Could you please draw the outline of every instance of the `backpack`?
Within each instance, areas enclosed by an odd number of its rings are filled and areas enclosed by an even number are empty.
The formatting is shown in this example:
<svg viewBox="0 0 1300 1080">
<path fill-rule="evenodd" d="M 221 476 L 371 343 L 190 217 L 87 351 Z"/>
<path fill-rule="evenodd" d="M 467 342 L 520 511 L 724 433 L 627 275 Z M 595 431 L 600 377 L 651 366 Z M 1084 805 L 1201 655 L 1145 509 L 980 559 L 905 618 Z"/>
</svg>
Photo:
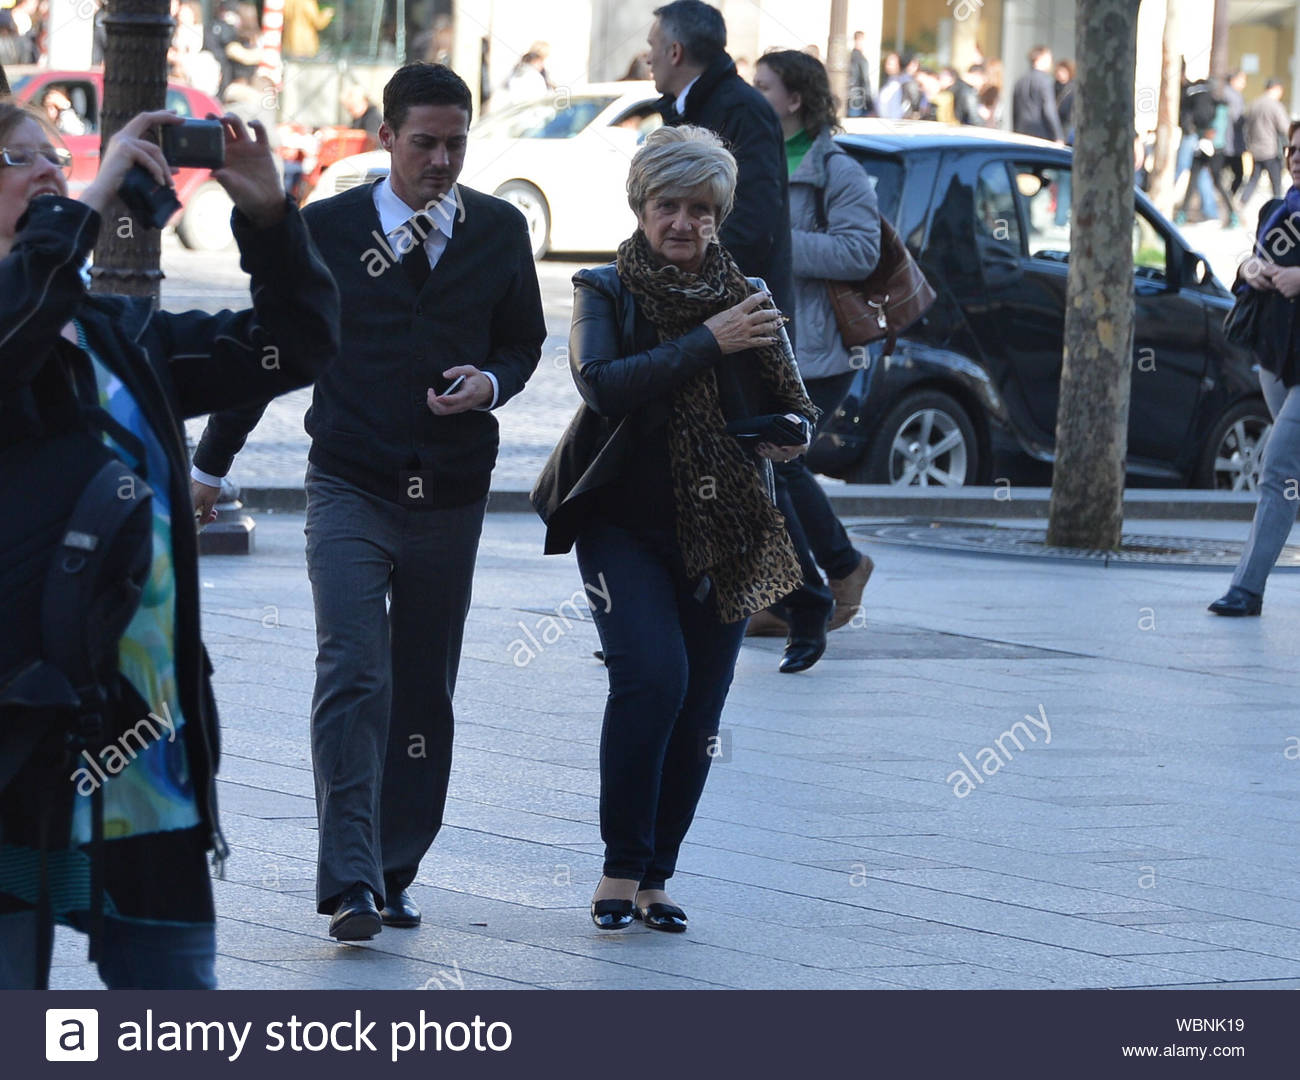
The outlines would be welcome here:
<svg viewBox="0 0 1300 1080">
<path fill-rule="evenodd" d="M 0 590 L 5 618 L 0 631 L 0 809 L 4 814 L 6 837 L 40 851 L 37 987 L 48 982 L 48 943 L 53 929 L 47 854 L 70 846 L 75 760 L 110 744 L 122 733 L 123 701 L 136 696 L 119 672 L 119 641 L 137 610 L 152 561 L 153 532 L 152 491 L 144 478 L 145 450 L 138 439 L 98 406 L 93 370 L 85 353 L 65 350 L 49 362 L 67 364 L 77 399 L 74 422 L 65 429 L 18 441 L 0 451 L 0 501 L 8 510 L 0 521 Z M 102 911 L 102 789 L 92 793 L 92 908 L 91 958 L 95 959 Z M 108 435 L 141 464 L 137 471 L 123 464 L 102 436 Z"/>
<path fill-rule="evenodd" d="M 883 356 L 892 356 L 898 337 L 923 316 L 935 302 L 936 294 L 893 226 L 880 214 L 880 247 L 877 265 L 866 278 L 860 281 L 826 281 L 828 294 L 842 340 L 850 348 L 884 339 Z M 824 232 L 827 226 L 824 188 L 817 188 L 815 205 L 818 228 Z M 827 158 L 844 152 L 836 149 Z"/>
</svg>

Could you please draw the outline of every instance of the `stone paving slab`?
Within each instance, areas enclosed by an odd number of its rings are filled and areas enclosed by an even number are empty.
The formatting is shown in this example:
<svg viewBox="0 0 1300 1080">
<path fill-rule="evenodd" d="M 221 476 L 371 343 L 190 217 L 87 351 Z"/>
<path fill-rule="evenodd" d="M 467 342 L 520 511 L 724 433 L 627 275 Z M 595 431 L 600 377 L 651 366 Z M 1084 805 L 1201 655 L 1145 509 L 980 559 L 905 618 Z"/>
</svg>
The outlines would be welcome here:
<svg viewBox="0 0 1300 1080">
<path fill-rule="evenodd" d="M 492 514 L 485 529 L 457 696 L 458 737 L 445 826 L 412 888 L 426 923 L 350 947 L 331 942 L 313 901 L 316 828 L 308 735 L 315 637 L 299 515 L 262 515 L 256 556 L 204 558 L 202 599 L 227 752 L 218 789 L 232 855 L 225 880 L 216 881 L 220 983 L 229 988 L 839 988 L 1300 987 L 1300 749 L 1294 700 L 1294 643 L 1300 630 L 1300 578 L 1278 576 L 1260 620 L 1217 620 L 1203 610 L 1227 581 L 1196 570 L 1067 565 L 875 545 L 866 624 L 835 632 L 825 660 L 803 676 L 777 674 L 780 641 L 747 641 L 722 723 L 730 745 L 715 766 L 672 886 L 691 916 L 691 930 L 678 938 L 642 929 L 604 936 L 591 928 L 585 909 L 600 871 L 597 757 L 605 671 L 589 654 L 599 641 L 588 618 L 569 618 L 561 635 L 525 659 L 515 642 L 580 585 L 573 558 L 542 558 L 540 523 L 528 515 Z M 78 935 L 58 931 L 52 986 L 98 986 Z M 1128 522 L 1130 531 L 1239 539 L 1235 522 Z M 986 766 L 960 795 L 957 774 Z"/>
</svg>

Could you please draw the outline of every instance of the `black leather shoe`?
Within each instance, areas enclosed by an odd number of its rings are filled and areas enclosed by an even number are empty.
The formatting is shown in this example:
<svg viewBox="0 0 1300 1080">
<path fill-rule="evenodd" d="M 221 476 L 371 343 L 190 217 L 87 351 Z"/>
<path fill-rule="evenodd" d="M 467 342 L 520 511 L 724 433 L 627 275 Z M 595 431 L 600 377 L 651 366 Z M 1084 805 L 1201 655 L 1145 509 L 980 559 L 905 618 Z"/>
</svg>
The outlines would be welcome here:
<svg viewBox="0 0 1300 1080">
<path fill-rule="evenodd" d="M 684 932 L 687 928 L 687 917 L 684 911 L 675 905 L 663 903 L 653 903 L 643 908 L 635 908 L 633 917 L 642 921 L 647 928 L 672 933 Z"/>
<path fill-rule="evenodd" d="M 1262 595 L 1254 593 L 1237 586 L 1231 586 L 1226 594 L 1208 606 L 1208 610 L 1216 615 L 1229 616 L 1259 616 L 1262 610 Z"/>
<path fill-rule="evenodd" d="M 340 898 L 338 906 L 331 920 L 329 932 L 332 937 L 342 941 L 368 940 L 381 931 L 382 926 L 380 913 L 374 902 L 374 895 L 368 886 L 358 883 L 345 891 Z"/>
<path fill-rule="evenodd" d="M 399 928 L 413 928 L 419 926 L 422 918 L 420 910 L 411 898 L 409 892 L 404 889 L 380 910 L 381 920 L 384 926 Z"/>
<path fill-rule="evenodd" d="M 778 669 L 783 673 L 798 673 L 812 667 L 822 656 L 827 646 L 827 629 L 833 609 L 829 607 L 819 615 L 803 610 L 789 610 L 790 633 Z"/>
<path fill-rule="evenodd" d="M 632 900 L 605 899 L 591 901 L 591 917 L 594 924 L 599 930 L 621 930 L 631 925 L 634 917 L 634 905 Z"/>
</svg>

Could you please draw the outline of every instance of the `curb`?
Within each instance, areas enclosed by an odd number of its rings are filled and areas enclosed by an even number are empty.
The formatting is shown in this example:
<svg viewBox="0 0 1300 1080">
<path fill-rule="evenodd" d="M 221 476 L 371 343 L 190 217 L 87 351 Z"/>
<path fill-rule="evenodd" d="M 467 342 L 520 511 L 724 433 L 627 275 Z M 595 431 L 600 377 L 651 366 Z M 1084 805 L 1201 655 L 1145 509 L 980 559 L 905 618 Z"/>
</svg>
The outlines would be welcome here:
<svg viewBox="0 0 1300 1080">
<path fill-rule="evenodd" d="M 960 488 L 940 492 L 924 488 L 897 489 L 886 485 L 834 485 L 826 489 L 833 510 L 842 517 L 925 517 L 1012 520 L 1048 520 L 1051 488 Z M 1180 489 L 1136 489 L 1125 492 L 1123 510 L 1126 520 L 1162 520 L 1251 521 L 1256 505 L 1255 493 Z M 306 504 L 303 487 L 246 487 L 241 495 L 247 509 L 254 512 L 305 512 Z M 487 508 L 489 513 L 532 513 L 528 490 L 492 489 Z"/>
</svg>

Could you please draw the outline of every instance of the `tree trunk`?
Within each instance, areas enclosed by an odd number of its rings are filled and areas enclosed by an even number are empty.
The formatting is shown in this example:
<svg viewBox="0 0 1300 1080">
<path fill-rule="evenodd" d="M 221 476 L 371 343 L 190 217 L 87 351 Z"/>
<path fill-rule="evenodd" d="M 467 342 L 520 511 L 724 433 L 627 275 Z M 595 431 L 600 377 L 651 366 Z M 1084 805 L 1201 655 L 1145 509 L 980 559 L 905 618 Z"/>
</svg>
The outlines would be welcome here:
<svg viewBox="0 0 1300 1080">
<path fill-rule="evenodd" d="M 175 25 L 169 14 L 169 0 L 110 0 L 103 24 L 105 29 L 104 90 L 101 118 L 101 156 L 112 135 L 140 112 L 165 108 L 167 76 L 167 51 Z M 135 220 L 116 198 L 104 214 L 92 269 L 92 291 L 152 297 L 157 304 L 161 284 L 160 231 Z"/>
<path fill-rule="evenodd" d="M 1210 74 L 1213 79 L 1226 81 L 1229 74 L 1229 0 L 1215 0 L 1213 16 Z"/>
<path fill-rule="evenodd" d="M 847 33 L 847 14 L 848 0 L 831 0 L 827 55 L 826 63 L 832 95 L 836 99 L 838 115 L 842 118 L 846 115 L 849 104 L 849 71 Z"/>
<path fill-rule="evenodd" d="M 1148 194 L 1159 210 L 1166 216 L 1172 216 L 1175 202 L 1175 188 L 1174 177 L 1177 151 L 1181 138 L 1179 115 L 1182 88 L 1181 79 L 1181 52 L 1179 46 L 1181 35 L 1180 4 L 1175 0 L 1168 0 L 1162 46 L 1162 69 L 1156 139 Z"/>
<path fill-rule="evenodd" d="M 1073 214 L 1062 371 L 1056 433 L 1056 454 L 1047 541 L 1049 545 L 1099 550 L 1120 547 L 1134 314 L 1132 247 L 1135 215 L 1132 140 L 1136 51 L 1137 5 L 1131 0 L 1078 0 L 1075 41 L 1079 56 Z"/>
</svg>

